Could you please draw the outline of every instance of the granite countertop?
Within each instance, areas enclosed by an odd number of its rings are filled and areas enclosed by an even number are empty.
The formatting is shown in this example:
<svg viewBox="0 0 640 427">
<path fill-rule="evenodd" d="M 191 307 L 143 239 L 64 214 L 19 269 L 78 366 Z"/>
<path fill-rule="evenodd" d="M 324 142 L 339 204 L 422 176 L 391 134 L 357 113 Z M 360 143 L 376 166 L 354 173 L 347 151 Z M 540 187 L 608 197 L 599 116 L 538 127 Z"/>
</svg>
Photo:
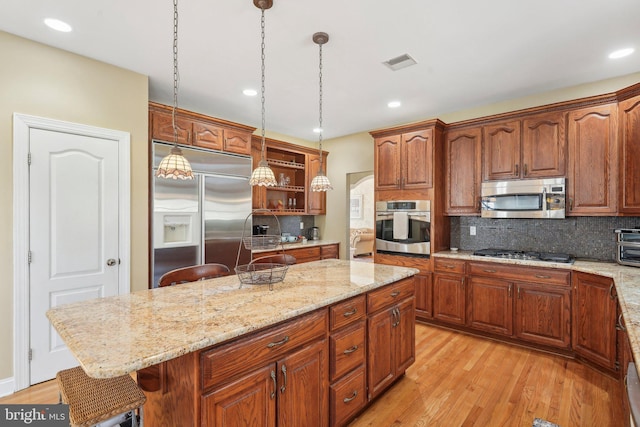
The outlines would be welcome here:
<svg viewBox="0 0 640 427">
<path fill-rule="evenodd" d="M 481 261 L 550 268 L 566 269 L 590 273 L 613 278 L 622 314 L 631 346 L 634 360 L 640 363 L 640 268 L 621 265 L 611 262 L 585 261 L 578 259 L 572 264 L 541 261 L 515 260 L 478 256 L 474 256 L 471 251 L 443 251 L 432 255 L 436 257 L 444 257 L 475 261 Z"/>
<path fill-rule="evenodd" d="M 297 242 L 287 243 L 283 243 L 279 245 L 274 249 L 265 249 L 253 250 L 252 253 L 257 253 L 270 252 L 275 250 L 279 251 L 283 249 L 285 250 L 292 249 L 311 247 L 328 245 L 333 244 L 337 244 L 340 242 L 336 240 L 307 240 L 307 243 Z"/>
<path fill-rule="evenodd" d="M 74 303 L 53 308 L 46 313 L 48 318 L 88 375 L 98 378 L 120 376 L 263 328 L 416 274 L 417 269 L 332 259 L 290 266 L 283 282 L 275 283 L 271 292 L 268 285 L 240 285 L 238 276 L 230 276 L 168 287 L 140 291 L 129 294 Z"/>
</svg>

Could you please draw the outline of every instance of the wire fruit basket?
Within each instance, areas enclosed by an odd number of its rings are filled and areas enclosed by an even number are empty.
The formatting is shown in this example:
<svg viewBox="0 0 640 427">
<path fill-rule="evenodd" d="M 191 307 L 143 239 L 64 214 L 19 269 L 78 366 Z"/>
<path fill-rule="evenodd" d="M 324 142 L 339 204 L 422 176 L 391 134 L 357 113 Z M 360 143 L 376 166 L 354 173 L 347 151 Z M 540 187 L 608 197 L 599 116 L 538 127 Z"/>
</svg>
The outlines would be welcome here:
<svg viewBox="0 0 640 427">
<path fill-rule="evenodd" d="M 243 242 L 246 249 L 251 250 L 260 250 L 275 249 L 280 242 L 281 244 L 281 237 L 274 235 L 255 235 L 248 237 L 243 237 Z"/>
</svg>

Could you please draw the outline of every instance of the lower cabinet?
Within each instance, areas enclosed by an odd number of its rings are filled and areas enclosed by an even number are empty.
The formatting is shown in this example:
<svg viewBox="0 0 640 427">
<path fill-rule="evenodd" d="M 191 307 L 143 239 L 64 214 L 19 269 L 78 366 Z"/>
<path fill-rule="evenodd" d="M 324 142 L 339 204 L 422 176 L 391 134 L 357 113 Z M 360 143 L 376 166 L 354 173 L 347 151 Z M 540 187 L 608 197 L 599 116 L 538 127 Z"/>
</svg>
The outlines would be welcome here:
<svg viewBox="0 0 640 427">
<path fill-rule="evenodd" d="M 416 305 L 416 317 L 420 319 L 431 319 L 433 316 L 433 295 L 432 272 L 422 271 L 414 276 L 416 283 L 415 295 Z"/>
<path fill-rule="evenodd" d="M 284 253 L 294 256 L 296 259 L 296 263 L 301 263 L 315 261 L 323 259 L 338 258 L 339 250 L 339 244 L 330 244 L 326 245 L 310 245 L 306 247 L 299 247 L 287 249 L 285 246 Z M 254 258 L 259 257 L 275 255 L 281 253 L 282 253 L 281 249 L 272 251 L 257 252 L 253 254 Z"/>
<path fill-rule="evenodd" d="M 466 319 L 465 265 L 465 261 L 450 259 L 443 259 L 435 258 L 434 263 L 433 288 L 433 318 L 443 322 L 459 325 L 465 325 Z"/>
<path fill-rule="evenodd" d="M 468 281 L 468 300 L 467 307 L 468 325 L 475 329 L 482 330 L 507 336 L 513 335 L 513 300 L 512 296 L 513 284 L 509 282 L 497 279 L 478 277 L 471 277 Z"/>
<path fill-rule="evenodd" d="M 574 272 L 572 277 L 573 293 L 573 312 L 572 321 L 573 331 L 572 338 L 574 351 L 579 355 L 592 362 L 613 372 L 618 369 L 616 362 L 617 358 L 616 345 L 617 298 L 614 286 L 613 279 L 596 275 L 580 272 Z"/>
</svg>

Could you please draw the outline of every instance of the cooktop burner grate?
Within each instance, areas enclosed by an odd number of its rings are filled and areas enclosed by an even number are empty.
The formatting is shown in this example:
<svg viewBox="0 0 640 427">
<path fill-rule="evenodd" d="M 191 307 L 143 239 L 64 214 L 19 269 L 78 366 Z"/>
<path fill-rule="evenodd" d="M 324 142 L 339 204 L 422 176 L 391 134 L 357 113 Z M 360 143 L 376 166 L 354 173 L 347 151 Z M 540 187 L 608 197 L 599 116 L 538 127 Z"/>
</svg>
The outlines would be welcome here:
<svg viewBox="0 0 640 427">
<path fill-rule="evenodd" d="M 550 253 L 546 252 L 524 251 L 505 249 L 488 248 L 474 251 L 473 255 L 500 258 L 522 260 L 533 260 L 551 262 L 568 263 L 572 263 L 576 260 L 573 255 L 562 253 Z"/>
</svg>

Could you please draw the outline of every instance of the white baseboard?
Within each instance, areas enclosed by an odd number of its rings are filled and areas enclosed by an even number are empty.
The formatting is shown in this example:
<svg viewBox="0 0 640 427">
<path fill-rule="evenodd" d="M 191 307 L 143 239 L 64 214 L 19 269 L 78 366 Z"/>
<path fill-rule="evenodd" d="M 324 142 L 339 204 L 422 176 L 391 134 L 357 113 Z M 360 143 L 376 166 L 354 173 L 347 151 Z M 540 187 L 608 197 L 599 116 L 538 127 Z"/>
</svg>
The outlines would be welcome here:
<svg viewBox="0 0 640 427">
<path fill-rule="evenodd" d="M 0 397 L 8 396 L 9 395 L 14 393 L 15 391 L 15 382 L 13 377 L 9 377 L 11 378 L 0 379 Z"/>
</svg>

